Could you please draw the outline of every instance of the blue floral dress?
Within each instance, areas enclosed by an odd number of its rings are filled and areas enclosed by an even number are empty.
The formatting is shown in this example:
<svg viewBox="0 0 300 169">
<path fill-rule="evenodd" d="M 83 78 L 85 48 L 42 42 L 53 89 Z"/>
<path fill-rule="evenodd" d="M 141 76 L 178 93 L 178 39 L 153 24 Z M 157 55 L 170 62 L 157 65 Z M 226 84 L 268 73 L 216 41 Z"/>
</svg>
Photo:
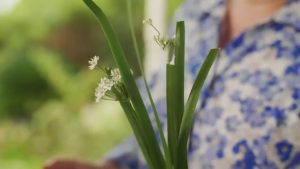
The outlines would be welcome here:
<svg viewBox="0 0 300 169">
<path fill-rule="evenodd" d="M 195 115 L 192 132 L 190 137 L 189 154 L 189 168 L 194 169 L 211 169 L 215 168 L 250 169 L 293 169 L 300 168 L 300 0 L 291 0 L 274 15 L 263 22 L 247 30 L 223 48 L 208 77 L 204 86 Z M 187 99 L 190 89 L 204 59 L 210 49 L 218 47 L 218 41 L 220 25 L 225 9 L 225 0 L 187 0 L 182 4 L 174 20 L 184 20 L 186 25 L 186 63 L 185 82 L 186 92 L 185 99 Z M 122 166 L 133 169 L 147 169 L 146 164 L 134 138 L 130 137 L 107 155 L 109 159 L 114 160 Z M 149 76 L 151 90 L 165 131 L 166 123 L 165 69 L 164 62 L 165 58 L 162 57 L 162 63 L 161 69 Z M 142 83 L 141 88 L 150 115 L 154 120 L 152 110 Z"/>
</svg>

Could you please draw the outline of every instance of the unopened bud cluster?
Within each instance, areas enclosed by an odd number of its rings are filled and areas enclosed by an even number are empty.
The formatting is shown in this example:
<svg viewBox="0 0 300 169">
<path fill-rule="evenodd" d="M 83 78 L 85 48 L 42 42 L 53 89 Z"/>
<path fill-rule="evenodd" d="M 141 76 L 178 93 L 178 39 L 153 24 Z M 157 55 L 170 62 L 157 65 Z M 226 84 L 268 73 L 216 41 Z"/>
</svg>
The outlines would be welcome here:
<svg viewBox="0 0 300 169">
<path fill-rule="evenodd" d="M 157 35 L 158 36 L 154 36 L 154 40 L 160 45 L 163 50 L 168 49 L 166 48 L 171 48 L 175 47 L 175 38 L 171 38 L 167 36 L 163 36 Z"/>
<path fill-rule="evenodd" d="M 175 41 L 176 39 L 175 34 L 173 38 L 172 38 L 168 36 L 162 36 L 155 26 L 152 24 L 152 20 L 150 18 L 142 21 L 144 22 L 142 23 L 147 24 L 154 28 L 155 30 L 158 34 L 159 35 L 154 36 L 154 39 L 157 44 L 164 50 L 168 50 L 169 54 L 168 53 L 167 63 L 170 63 L 173 57 L 173 55 L 175 47 Z"/>
</svg>

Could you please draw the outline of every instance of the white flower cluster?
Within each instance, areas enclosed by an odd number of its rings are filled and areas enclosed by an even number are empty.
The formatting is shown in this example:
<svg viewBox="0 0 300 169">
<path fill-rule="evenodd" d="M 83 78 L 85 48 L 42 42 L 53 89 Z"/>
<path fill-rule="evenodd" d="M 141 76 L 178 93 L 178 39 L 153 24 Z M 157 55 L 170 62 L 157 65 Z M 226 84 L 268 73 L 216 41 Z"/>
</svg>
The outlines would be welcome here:
<svg viewBox="0 0 300 169">
<path fill-rule="evenodd" d="M 91 60 L 87 62 L 90 64 L 89 69 L 92 70 L 94 69 L 98 62 L 99 58 L 98 56 L 93 56 L 95 57 L 91 58 Z"/>
<path fill-rule="evenodd" d="M 171 48 L 175 46 L 175 37 L 173 38 L 167 37 L 169 36 L 164 36 L 160 37 L 160 35 L 156 35 L 158 36 L 154 36 L 154 40 L 160 45 L 163 50 L 165 50 L 167 48 Z"/>
<path fill-rule="evenodd" d="M 96 102 L 100 102 L 99 101 L 104 95 L 105 97 L 105 93 L 113 87 L 113 81 L 105 77 L 103 78 L 102 78 L 100 83 L 99 83 L 97 88 L 96 89 L 95 95 L 96 97 Z"/>
<path fill-rule="evenodd" d="M 115 70 L 111 70 L 111 73 L 110 78 L 105 78 L 107 77 L 102 78 L 100 83 L 99 83 L 97 88 L 96 89 L 95 94 L 96 98 L 96 102 L 100 102 L 99 101 L 107 92 L 111 90 L 114 85 L 117 85 L 120 81 L 121 83 L 121 76 L 119 70 L 120 69 L 113 69 Z"/>
</svg>

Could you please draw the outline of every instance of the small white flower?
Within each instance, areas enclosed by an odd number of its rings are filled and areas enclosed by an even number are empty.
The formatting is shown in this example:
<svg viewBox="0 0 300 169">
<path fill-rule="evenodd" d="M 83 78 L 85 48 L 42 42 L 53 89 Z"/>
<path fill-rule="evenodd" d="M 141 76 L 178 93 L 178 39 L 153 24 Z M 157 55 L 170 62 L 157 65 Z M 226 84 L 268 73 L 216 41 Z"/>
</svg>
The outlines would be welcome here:
<svg viewBox="0 0 300 169">
<path fill-rule="evenodd" d="M 99 101 L 103 96 L 105 96 L 105 93 L 112 88 L 114 84 L 113 80 L 109 79 L 108 80 L 105 76 L 104 78 L 102 78 L 100 83 L 99 83 L 97 88 L 96 89 L 95 94 L 96 98 L 96 102 L 100 102 Z"/>
<path fill-rule="evenodd" d="M 110 79 L 108 79 L 105 77 L 101 79 L 101 83 L 98 85 L 104 89 L 108 90 L 112 90 L 110 89 L 112 88 L 114 84 L 112 80 Z"/>
<path fill-rule="evenodd" d="M 148 18 L 149 19 L 143 20 L 143 24 L 147 24 L 152 25 L 152 19 Z"/>
<path fill-rule="evenodd" d="M 92 70 L 94 69 L 98 62 L 99 58 L 98 56 L 93 56 L 95 57 L 91 58 L 91 60 L 87 62 L 90 64 L 89 69 Z"/>
<path fill-rule="evenodd" d="M 113 81 L 115 84 L 119 82 L 121 82 L 121 76 L 119 70 L 120 69 L 113 69 L 115 70 L 111 70 L 111 75 L 109 76 L 111 76 Z"/>
<path fill-rule="evenodd" d="M 104 96 L 106 91 L 100 88 L 97 88 L 95 94 L 96 98 L 96 102 L 100 102 L 98 101 Z"/>
</svg>

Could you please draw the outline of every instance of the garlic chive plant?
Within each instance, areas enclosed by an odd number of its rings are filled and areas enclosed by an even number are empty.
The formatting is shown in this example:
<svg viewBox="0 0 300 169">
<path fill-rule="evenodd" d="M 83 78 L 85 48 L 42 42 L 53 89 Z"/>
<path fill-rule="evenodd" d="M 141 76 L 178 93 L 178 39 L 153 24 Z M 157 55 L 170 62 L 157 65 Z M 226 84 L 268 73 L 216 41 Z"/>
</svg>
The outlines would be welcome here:
<svg viewBox="0 0 300 169">
<path fill-rule="evenodd" d="M 117 37 L 107 18 L 101 9 L 91 0 L 83 0 L 84 2 L 96 16 L 101 26 L 110 47 L 118 69 L 113 69 L 109 68 L 103 69 L 107 76 L 102 78 L 96 90 L 95 94 L 97 103 L 101 99 L 114 100 L 119 102 L 123 109 L 147 163 L 149 169 L 188 169 L 188 162 L 187 155 L 188 141 L 195 109 L 205 80 L 214 61 L 220 49 L 212 49 L 207 56 L 201 67 L 195 80 L 186 103 L 184 101 L 184 83 L 185 49 L 185 26 L 183 21 L 177 22 L 176 27 L 176 35 L 172 38 L 166 36 L 162 36 L 153 24 L 151 19 L 144 20 L 143 23 L 151 26 L 157 31 L 158 35 L 154 36 L 154 39 L 163 50 L 167 50 L 168 54 L 166 66 L 166 87 L 167 119 L 167 131 L 168 143 L 166 141 L 158 114 L 147 83 L 144 72 L 140 54 L 134 32 L 131 16 L 131 0 L 127 0 L 128 13 L 130 26 L 139 65 L 155 118 L 155 120 L 158 128 L 154 129 L 146 108 L 121 46 Z M 96 67 L 99 57 L 96 56 L 89 61 L 89 69 L 93 69 Z M 159 130 L 159 135 L 164 152 L 164 156 L 156 137 L 155 130 Z M 173 64 L 169 64 L 173 60 Z"/>
</svg>

